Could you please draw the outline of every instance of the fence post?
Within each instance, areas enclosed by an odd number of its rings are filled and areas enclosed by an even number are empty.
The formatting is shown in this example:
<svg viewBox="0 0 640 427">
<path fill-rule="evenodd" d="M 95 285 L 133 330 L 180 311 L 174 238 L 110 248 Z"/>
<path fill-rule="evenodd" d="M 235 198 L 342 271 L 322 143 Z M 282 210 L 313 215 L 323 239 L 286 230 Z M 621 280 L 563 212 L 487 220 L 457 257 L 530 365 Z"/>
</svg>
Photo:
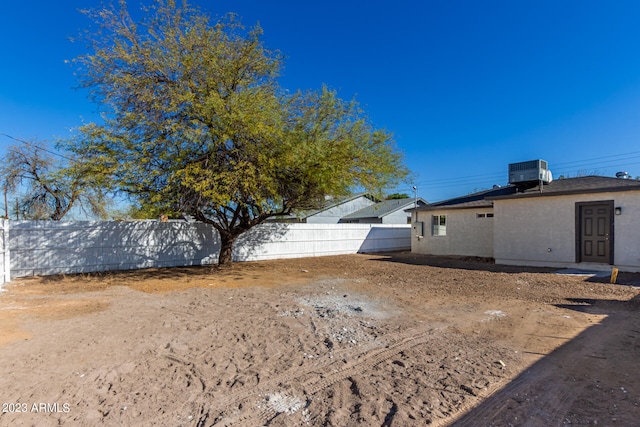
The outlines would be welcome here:
<svg viewBox="0 0 640 427">
<path fill-rule="evenodd" d="M 3 284 L 10 281 L 10 272 L 11 266 L 10 259 L 9 236 L 9 219 L 2 219 L 0 222 L 0 245 L 1 267 L 2 281 L 0 284 L 0 289 Z"/>
</svg>

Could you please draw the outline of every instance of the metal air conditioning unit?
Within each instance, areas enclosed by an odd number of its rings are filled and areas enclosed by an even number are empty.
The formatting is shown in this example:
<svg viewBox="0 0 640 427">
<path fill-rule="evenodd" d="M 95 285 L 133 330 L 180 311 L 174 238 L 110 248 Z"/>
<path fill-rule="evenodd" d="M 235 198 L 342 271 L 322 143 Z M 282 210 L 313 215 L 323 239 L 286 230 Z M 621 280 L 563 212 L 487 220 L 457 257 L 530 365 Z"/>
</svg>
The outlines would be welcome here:
<svg viewBox="0 0 640 427">
<path fill-rule="evenodd" d="M 551 172 L 548 168 L 548 163 L 543 160 L 533 160 L 529 161 L 509 164 L 509 183 L 518 186 L 525 186 L 537 184 L 541 182 L 544 184 L 549 184 L 552 180 L 552 176 Z"/>
</svg>

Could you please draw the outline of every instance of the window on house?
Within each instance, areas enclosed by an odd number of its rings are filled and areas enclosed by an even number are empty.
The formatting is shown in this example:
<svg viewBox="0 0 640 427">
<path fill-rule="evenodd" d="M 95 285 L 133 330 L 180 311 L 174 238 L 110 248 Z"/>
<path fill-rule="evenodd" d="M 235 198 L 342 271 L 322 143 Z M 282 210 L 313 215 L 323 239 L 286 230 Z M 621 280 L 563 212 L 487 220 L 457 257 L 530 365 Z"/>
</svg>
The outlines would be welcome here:
<svg viewBox="0 0 640 427">
<path fill-rule="evenodd" d="M 432 236 L 446 236 L 446 215 L 432 215 Z"/>
<path fill-rule="evenodd" d="M 494 214 L 492 213 L 487 213 L 486 216 L 488 218 L 493 218 L 494 216 Z"/>
<path fill-rule="evenodd" d="M 476 216 L 477 214 L 477 218 L 485 218 L 486 214 L 482 213 L 477 213 Z"/>
</svg>

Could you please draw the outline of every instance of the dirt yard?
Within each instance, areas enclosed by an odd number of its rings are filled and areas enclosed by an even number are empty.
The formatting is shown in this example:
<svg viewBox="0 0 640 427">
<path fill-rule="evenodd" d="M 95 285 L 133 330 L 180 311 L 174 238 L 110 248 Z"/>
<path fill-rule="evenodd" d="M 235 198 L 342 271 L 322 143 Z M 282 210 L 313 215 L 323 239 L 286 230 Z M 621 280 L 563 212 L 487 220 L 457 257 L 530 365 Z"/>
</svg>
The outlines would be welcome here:
<svg viewBox="0 0 640 427">
<path fill-rule="evenodd" d="M 448 426 L 640 426 L 640 276 L 620 274 L 617 285 L 585 276 L 551 274 L 550 270 L 505 267 L 477 261 L 434 258 L 402 253 L 380 255 L 356 255 L 235 264 L 232 268 L 220 271 L 202 267 L 147 270 L 91 276 L 16 279 L 0 293 L 0 396 L 2 403 L 0 425 L 161 426 L 411 426 L 415 425 Z"/>
</svg>

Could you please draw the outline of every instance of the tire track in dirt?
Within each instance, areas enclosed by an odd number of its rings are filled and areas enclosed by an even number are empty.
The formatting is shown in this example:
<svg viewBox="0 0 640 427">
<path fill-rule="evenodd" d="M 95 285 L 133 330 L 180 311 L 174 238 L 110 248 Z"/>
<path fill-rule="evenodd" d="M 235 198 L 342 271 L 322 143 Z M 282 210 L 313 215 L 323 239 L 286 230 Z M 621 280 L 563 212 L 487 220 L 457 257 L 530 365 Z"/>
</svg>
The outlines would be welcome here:
<svg viewBox="0 0 640 427">
<path fill-rule="evenodd" d="M 435 330 L 429 330 L 412 334 L 407 337 L 402 338 L 394 344 L 388 345 L 384 350 L 374 351 L 360 355 L 357 361 L 350 364 L 326 376 L 322 376 L 319 380 L 313 381 L 309 381 L 302 386 L 307 395 L 312 395 L 336 383 L 344 380 L 358 373 L 370 370 L 379 364 L 392 358 L 401 352 L 410 348 L 427 343 L 431 338 L 430 334 Z"/>
<path fill-rule="evenodd" d="M 274 390 L 291 389 L 296 397 L 302 401 L 308 401 L 311 396 L 337 383 L 345 380 L 356 374 L 371 370 L 381 363 L 394 357 L 401 352 L 410 348 L 425 344 L 432 340 L 435 329 L 422 330 L 417 328 L 402 333 L 386 336 L 384 341 L 392 343 L 388 344 L 379 343 L 385 348 L 368 349 L 358 354 L 348 350 L 342 355 L 334 354 L 334 360 L 328 364 L 311 366 L 303 369 L 293 369 L 273 378 L 251 390 L 243 390 L 228 395 L 222 400 L 211 406 L 195 421 L 194 426 L 218 425 L 222 426 L 241 425 L 262 425 L 282 413 L 266 403 L 262 404 L 263 408 L 256 413 L 252 406 L 247 414 L 243 414 L 252 403 L 257 404 Z M 355 360 L 340 367 L 335 366 L 344 363 L 345 358 L 350 358 Z M 206 400 L 211 397 L 208 392 L 200 400 Z M 305 381 L 304 377 L 313 377 Z"/>
</svg>

